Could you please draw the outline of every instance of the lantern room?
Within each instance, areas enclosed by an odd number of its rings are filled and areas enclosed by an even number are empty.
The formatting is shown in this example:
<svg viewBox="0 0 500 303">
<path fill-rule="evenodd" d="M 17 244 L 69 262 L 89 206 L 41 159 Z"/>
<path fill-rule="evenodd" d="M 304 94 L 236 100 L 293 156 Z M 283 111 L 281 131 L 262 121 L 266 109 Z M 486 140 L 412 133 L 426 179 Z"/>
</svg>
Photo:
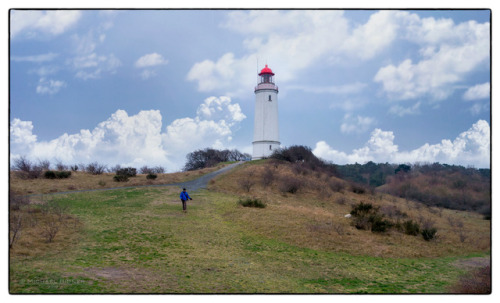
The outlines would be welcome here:
<svg viewBox="0 0 500 303">
<path fill-rule="evenodd" d="M 273 83 L 274 85 L 274 81 L 273 78 L 274 74 L 267 64 L 266 63 L 265 68 L 263 68 L 259 74 L 260 78 L 261 77 L 260 81 L 261 79 L 260 83 Z"/>
</svg>

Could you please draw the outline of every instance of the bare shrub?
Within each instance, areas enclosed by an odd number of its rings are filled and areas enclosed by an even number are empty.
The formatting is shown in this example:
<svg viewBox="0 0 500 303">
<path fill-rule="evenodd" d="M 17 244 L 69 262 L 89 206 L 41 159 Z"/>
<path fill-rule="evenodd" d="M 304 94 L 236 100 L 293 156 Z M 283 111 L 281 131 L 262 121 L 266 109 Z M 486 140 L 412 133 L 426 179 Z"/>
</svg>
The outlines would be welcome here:
<svg viewBox="0 0 500 303">
<path fill-rule="evenodd" d="M 165 169 L 161 166 L 159 166 L 153 167 L 144 166 L 140 168 L 139 171 L 140 174 L 160 174 L 165 172 Z"/>
<path fill-rule="evenodd" d="M 65 214 L 68 208 L 68 206 L 66 205 L 62 205 L 59 203 L 53 201 L 49 201 L 40 206 L 41 211 L 48 216 L 53 215 L 57 218 L 59 222 L 62 222 Z"/>
<path fill-rule="evenodd" d="M 86 166 L 85 171 L 94 175 L 99 175 L 104 173 L 106 169 L 106 165 L 99 164 L 98 162 L 92 162 L 94 163 L 90 163 Z"/>
<path fill-rule="evenodd" d="M 392 205 L 385 205 L 380 208 L 380 211 L 385 215 L 389 217 L 399 219 L 408 217 L 408 215 L 404 212 L 400 211 L 396 206 Z"/>
<path fill-rule="evenodd" d="M 336 223 L 333 223 L 332 226 L 335 231 L 338 235 L 343 235 L 345 234 L 345 230 L 344 225 Z"/>
<path fill-rule="evenodd" d="M 304 163 L 300 162 L 296 162 L 291 165 L 292 171 L 294 174 L 299 175 L 306 175 L 310 172 L 309 171 L 305 166 Z"/>
<path fill-rule="evenodd" d="M 328 183 L 329 186 L 332 191 L 336 192 L 340 192 L 344 190 L 345 189 L 345 185 L 344 182 L 339 181 L 335 179 L 331 179 Z"/>
<path fill-rule="evenodd" d="M 9 229 L 9 248 L 12 248 L 15 242 L 19 239 L 23 225 L 22 222 L 23 220 L 22 215 L 18 214 L 13 214 L 10 216 Z"/>
<path fill-rule="evenodd" d="M 302 184 L 300 180 L 296 178 L 289 176 L 284 176 L 286 177 L 281 178 L 278 188 L 282 193 L 288 193 L 295 194 L 300 189 Z"/>
<path fill-rule="evenodd" d="M 29 198 L 25 196 L 17 195 L 16 195 L 11 192 L 10 191 L 9 198 L 9 207 L 11 211 L 15 211 L 19 210 L 24 206 L 28 205 L 30 202 Z"/>
<path fill-rule="evenodd" d="M 430 219 L 420 216 L 419 220 L 422 227 L 421 231 L 422 237 L 423 235 L 424 240 L 429 241 L 435 238 L 437 231 L 437 230 L 434 226 L 434 221 Z"/>
<path fill-rule="evenodd" d="M 262 175 L 261 180 L 261 182 L 262 186 L 266 187 L 272 184 L 275 178 L 275 174 L 273 170 L 269 169 L 268 170 L 266 166 L 266 169 Z"/>
<path fill-rule="evenodd" d="M 57 161 L 56 165 L 56 169 L 59 171 L 64 171 L 68 170 L 68 166 L 64 164 L 61 161 Z"/>
<path fill-rule="evenodd" d="M 37 166 L 39 166 L 42 171 L 45 170 L 49 170 L 50 168 L 50 162 L 47 160 L 41 160 L 39 161 Z"/>
<path fill-rule="evenodd" d="M 347 198 L 343 196 L 339 197 L 335 200 L 335 204 L 336 203 L 340 205 L 345 205 L 347 202 Z"/>
<path fill-rule="evenodd" d="M 11 169 L 17 171 L 17 177 L 24 179 L 34 179 L 40 177 L 45 167 L 51 164 L 47 161 L 42 161 L 38 164 L 34 164 L 25 157 L 23 156 L 15 160 L 14 159 L 14 164 Z"/>
<path fill-rule="evenodd" d="M 25 156 L 21 156 L 20 158 L 14 160 L 14 163 L 12 167 L 12 170 L 14 170 L 28 173 L 31 169 L 32 165 L 33 165 L 31 161 L 28 160 Z"/>
<path fill-rule="evenodd" d="M 240 187 L 248 192 L 250 192 L 250 189 L 255 185 L 255 181 L 252 180 L 250 175 L 246 177 L 242 178 L 238 180 L 238 184 Z"/>
<path fill-rule="evenodd" d="M 48 216 L 47 220 L 43 226 L 42 225 L 41 235 L 45 238 L 48 243 L 51 243 L 57 234 L 59 230 L 60 226 L 60 222 L 57 221 L 55 216 Z"/>
</svg>

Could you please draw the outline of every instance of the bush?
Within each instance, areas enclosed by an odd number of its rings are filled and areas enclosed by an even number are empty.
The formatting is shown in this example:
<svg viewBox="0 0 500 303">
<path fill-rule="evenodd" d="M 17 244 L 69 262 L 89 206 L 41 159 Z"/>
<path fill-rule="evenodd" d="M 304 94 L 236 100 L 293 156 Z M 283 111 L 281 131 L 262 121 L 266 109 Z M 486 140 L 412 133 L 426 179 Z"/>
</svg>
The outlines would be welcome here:
<svg viewBox="0 0 500 303">
<path fill-rule="evenodd" d="M 135 177 L 137 173 L 136 168 L 130 167 L 126 167 L 128 168 L 121 168 L 116 171 L 116 175 L 120 175 L 130 177 Z"/>
<path fill-rule="evenodd" d="M 420 227 L 418 223 L 414 222 L 412 221 L 414 220 L 408 220 L 403 223 L 403 229 L 405 233 L 405 234 L 410 235 L 417 236 L 420 232 Z"/>
<path fill-rule="evenodd" d="M 149 180 L 153 180 L 157 178 L 157 175 L 153 173 L 150 173 L 145 177 Z"/>
<path fill-rule="evenodd" d="M 435 236 L 437 232 L 437 229 L 435 228 L 424 228 L 421 233 L 424 239 L 424 240 L 428 241 L 432 240 Z"/>
<path fill-rule="evenodd" d="M 56 177 L 60 179 L 67 178 L 69 178 L 71 175 L 71 171 L 60 171 L 56 172 Z"/>
<path fill-rule="evenodd" d="M 71 175 L 71 171 L 49 171 L 51 170 L 44 172 L 44 177 L 47 179 L 58 179 L 69 178 Z"/>
<path fill-rule="evenodd" d="M 361 202 L 360 203 L 354 206 L 353 207 L 350 213 L 352 216 L 356 217 L 360 217 L 369 215 L 370 213 L 374 213 L 378 211 L 378 209 L 374 208 L 371 203 L 367 203 Z"/>
<path fill-rule="evenodd" d="M 54 171 L 47 171 L 44 173 L 44 177 L 47 179 L 55 179 L 56 177 L 56 175 Z"/>
<path fill-rule="evenodd" d="M 114 181 L 119 182 L 125 182 L 129 180 L 129 177 L 125 175 L 116 175 L 113 177 Z"/>
<path fill-rule="evenodd" d="M 244 200 L 239 199 L 238 204 L 244 207 L 250 207 L 261 208 L 265 208 L 266 206 L 266 204 L 260 200 L 258 199 L 250 199 L 248 198 Z"/>
<path fill-rule="evenodd" d="M 372 205 L 373 204 L 360 202 L 358 205 L 354 205 L 350 213 L 354 218 L 355 216 L 354 226 L 358 229 L 368 230 L 369 229 L 373 232 L 385 232 L 389 229 L 393 227 L 395 224 L 389 220 L 384 219 L 383 215 L 378 212 L 379 208 Z"/>
<path fill-rule="evenodd" d="M 369 220 L 371 224 L 371 231 L 374 232 L 385 232 L 389 229 L 395 225 L 390 221 L 385 219 L 380 215 L 372 215 Z"/>
</svg>

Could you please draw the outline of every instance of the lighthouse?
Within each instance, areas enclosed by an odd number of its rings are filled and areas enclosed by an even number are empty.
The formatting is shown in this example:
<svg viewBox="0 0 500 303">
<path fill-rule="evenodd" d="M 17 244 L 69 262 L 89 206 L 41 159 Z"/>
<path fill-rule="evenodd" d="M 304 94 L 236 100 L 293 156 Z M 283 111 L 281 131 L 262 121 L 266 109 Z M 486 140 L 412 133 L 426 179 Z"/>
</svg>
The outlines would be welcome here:
<svg viewBox="0 0 500 303">
<path fill-rule="evenodd" d="M 274 151 L 280 147 L 278 123 L 278 88 L 274 82 L 274 74 L 270 68 L 266 64 L 259 74 L 260 78 L 260 82 L 255 88 L 255 110 L 254 127 L 253 150 L 252 160 L 262 159 L 271 155 Z"/>
</svg>

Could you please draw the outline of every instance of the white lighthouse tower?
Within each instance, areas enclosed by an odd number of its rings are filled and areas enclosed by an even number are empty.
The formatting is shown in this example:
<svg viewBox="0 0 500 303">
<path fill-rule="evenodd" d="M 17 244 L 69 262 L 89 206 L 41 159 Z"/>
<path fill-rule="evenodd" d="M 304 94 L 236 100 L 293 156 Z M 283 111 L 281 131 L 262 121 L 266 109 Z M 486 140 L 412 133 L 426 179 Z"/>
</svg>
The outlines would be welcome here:
<svg viewBox="0 0 500 303">
<path fill-rule="evenodd" d="M 270 156 L 274 150 L 280 148 L 278 122 L 278 88 L 274 83 L 274 74 L 270 68 L 266 65 L 259 74 L 260 78 L 260 82 L 255 88 L 256 101 L 255 106 L 254 133 L 253 146 L 253 153 L 252 160 L 261 159 Z"/>
</svg>

